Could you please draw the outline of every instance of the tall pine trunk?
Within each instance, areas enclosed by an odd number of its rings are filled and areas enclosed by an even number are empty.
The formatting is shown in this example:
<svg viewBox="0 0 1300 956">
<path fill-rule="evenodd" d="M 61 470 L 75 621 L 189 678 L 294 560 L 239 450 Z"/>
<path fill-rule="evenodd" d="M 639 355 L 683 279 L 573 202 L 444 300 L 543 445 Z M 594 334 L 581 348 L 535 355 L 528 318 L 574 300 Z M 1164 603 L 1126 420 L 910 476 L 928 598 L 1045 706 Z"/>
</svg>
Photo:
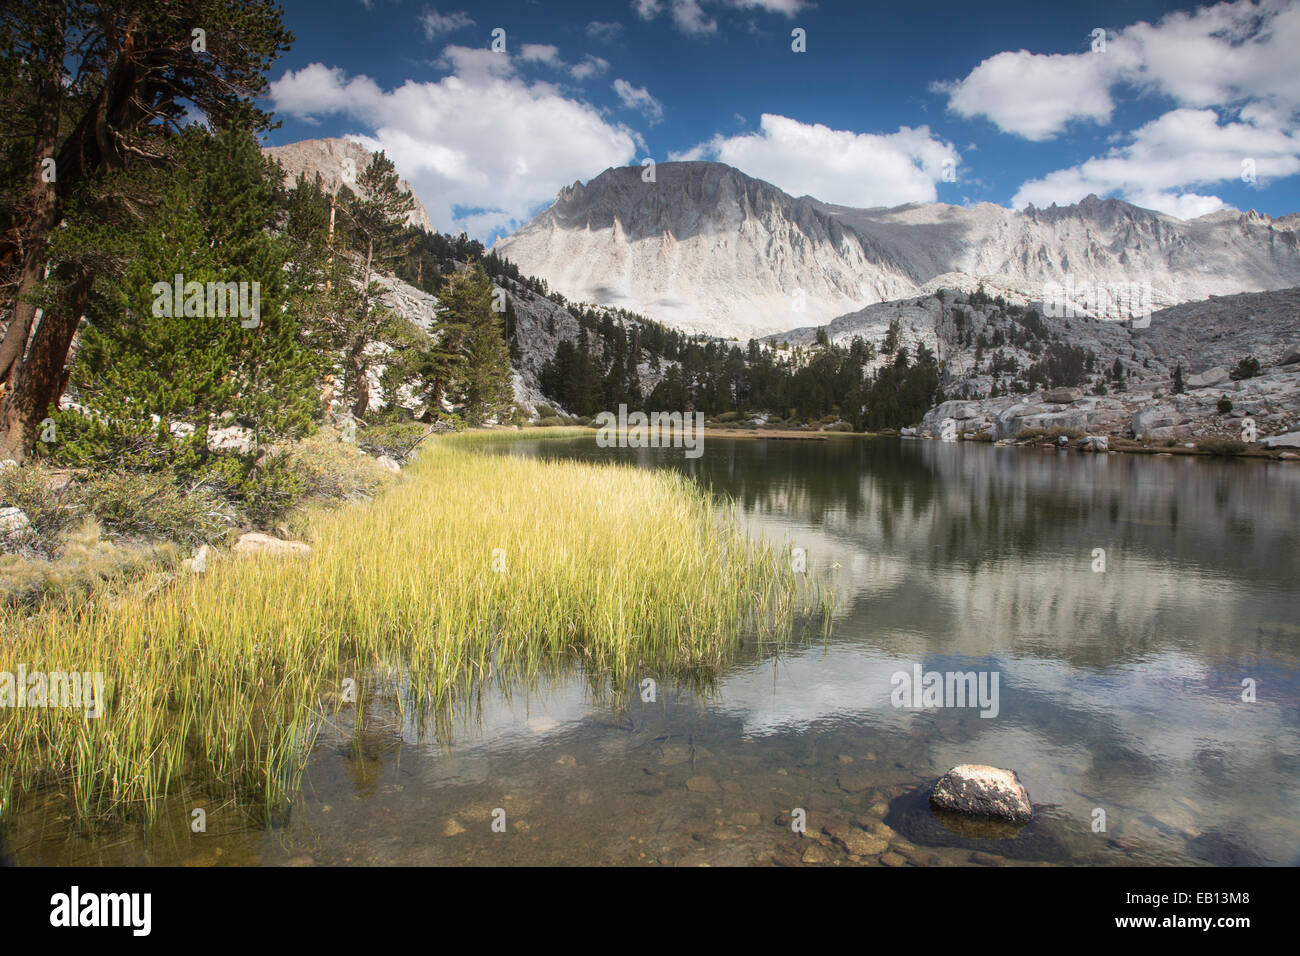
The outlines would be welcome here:
<svg viewBox="0 0 1300 956">
<path fill-rule="evenodd" d="M 370 399 L 367 363 L 364 354 L 368 339 L 368 332 L 363 332 L 357 339 L 348 355 L 357 393 L 352 411 L 353 417 L 362 418 L 369 409 Z M 360 327 L 365 330 L 369 312 L 369 286 L 371 281 L 374 243 L 371 238 L 368 243 L 363 276 L 362 294 L 360 304 L 361 320 Z"/>
<path fill-rule="evenodd" d="M 65 364 L 91 284 L 90 277 L 82 275 L 69 288 L 65 305 L 56 311 L 46 311 L 37 326 L 26 354 L 15 366 L 10 388 L 0 403 L 0 459 L 10 459 L 23 463 L 34 453 L 40 423 L 61 394 L 67 379 Z"/>
<path fill-rule="evenodd" d="M 0 457 L 24 462 L 34 451 L 39 417 L 48 409 L 50 392 L 57 400 L 63 382 L 63 362 L 76 327 L 77 317 L 72 318 L 63 351 L 55 358 L 41 351 L 62 342 L 67 321 L 55 315 L 43 315 L 34 338 L 32 332 L 38 309 L 28 298 L 44 279 L 47 239 L 58 223 L 57 166 L 49 175 L 42 161 L 55 155 L 59 124 L 61 88 L 60 75 L 65 45 L 63 16 L 55 15 L 43 64 L 32 66 L 41 72 L 34 108 L 35 134 L 30 193 L 31 213 L 16 292 L 9 312 L 10 320 L 0 344 L 0 383 L 5 389 L 0 401 Z"/>
<path fill-rule="evenodd" d="M 352 415 L 360 419 L 368 411 L 370 400 L 368 377 L 368 364 L 364 358 L 365 340 L 359 337 L 349 350 L 347 358 L 348 362 L 349 375 L 355 384 L 356 396 L 352 409 Z"/>
</svg>

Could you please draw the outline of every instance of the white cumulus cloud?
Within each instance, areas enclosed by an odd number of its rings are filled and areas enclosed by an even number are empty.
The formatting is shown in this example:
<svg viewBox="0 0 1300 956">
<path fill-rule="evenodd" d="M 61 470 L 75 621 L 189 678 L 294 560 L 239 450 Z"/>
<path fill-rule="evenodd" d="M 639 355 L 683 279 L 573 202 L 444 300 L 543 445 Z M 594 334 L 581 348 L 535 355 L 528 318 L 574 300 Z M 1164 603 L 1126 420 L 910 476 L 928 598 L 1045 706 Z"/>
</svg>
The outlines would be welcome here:
<svg viewBox="0 0 1300 956">
<path fill-rule="evenodd" d="M 807 124 L 776 114 L 762 114 L 758 132 L 729 136 L 720 135 L 689 150 L 670 154 L 671 160 L 712 159 L 737 167 L 749 175 L 768 181 L 794 196 L 809 195 L 826 202 L 857 207 L 890 206 L 911 202 L 929 202 L 937 200 L 936 182 L 943 178 L 946 161 L 955 171 L 962 157 L 952 145 L 936 138 L 927 127 L 902 127 L 895 133 L 875 134 L 832 129 L 820 124 Z"/>
<path fill-rule="evenodd" d="M 717 22 L 705 13 L 698 0 L 671 0 L 671 16 L 676 27 L 684 33 L 697 35 L 717 32 Z"/>
<path fill-rule="evenodd" d="M 590 54 L 586 54 L 581 62 L 570 67 L 570 73 L 575 79 L 584 80 L 605 72 L 610 68 L 609 62 L 601 57 Z"/>
<path fill-rule="evenodd" d="M 637 110 L 644 114 L 652 125 L 662 120 L 663 114 L 662 104 L 644 87 L 636 87 L 627 81 L 620 78 L 613 81 L 612 88 L 625 107 Z"/>
<path fill-rule="evenodd" d="M 632 0 L 631 7 L 640 18 L 647 21 L 652 19 L 664 10 L 662 0 Z"/>
<path fill-rule="evenodd" d="M 550 64 L 554 64 L 560 61 L 559 52 L 557 46 L 546 44 L 526 43 L 521 45 L 519 56 L 524 61 L 535 61 Z"/>
<path fill-rule="evenodd" d="M 705 9 L 746 11 L 755 10 L 783 15 L 790 17 L 812 5 L 808 0 L 632 0 L 631 7 L 638 17 L 646 21 L 653 20 L 667 9 L 675 27 L 682 32 L 694 36 L 706 36 L 718 32 L 718 21 Z"/>
<path fill-rule="evenodd" d="M 1300 172 L 1300 134 L 1245 122 L 1222 122 L 1216 110 L 1179 108 L 1168 112 L 1135 131 L 1130 142 L 1084 162 L 1023 184 L 1012 201 L 1015 207 L 1073 203 L 1090 194 L 1104 196 L 1117 194 L 1131 202 L 1186 219 L 1224 207 L 1219 198 L 1185 188 L 1241 179 L 1247 168 L 1258 183 Z"/>
<path fill-rule="evenodd" d="M 556 70 L 566 71 L 576 80 L 583 81 L 599 75 L 610 68 L 609 62 L 598 56 L 587 53 L 579 63 L 571 64 L 563 60 L 556 46 L 547 44 L 527 43 L 521 45 L 518 60 L 524 63 L 538 63 Z"/>
<path fill-rule="evenodd" d="M 787 16 L 792 16 L 811 5 L 807 0 L 728 0 L 729 5 L 741 9 L 759 9 L 766 12 L 783 14 Z"/>
<path fill-rule="evenodd" d="M 418 18 L 424 30 L 426 38 L 431 40 L 440 35 L 457 31 L 475 25 L 475 21 L 464 11 L 459 11 L 448 14 L 441 14 L 436 9 L 426 8 Z"/>
<path fill-rule="evenodd" d="M 1003 131 L 1037 141 L 1055 138 L 1073 123 L 1110 124 L 1118 91 L 1137 97 L 1158 97 L 1175 106 L 1140 128 L 1111 138 L 1118 144 L 1104 154 L 1022 184 L 1012 204 L 1072 203 L 1089 194 L 1112 195 L 1186 219 L 1224 207 L 1225 203 L 1205 187 L 1241 180 L 1248 164 L 1256 184 L 1300 172 L 1300 145 L 1294 132 L 1300 107 L 1300 69 L 1295 68 L 1295 50 L 1300 47 L 1300 4 L 1290 0 L 1236 1 L 1169 13 L 1155 23 L 1139 22 L 1117 30 L 1105 30 L 1104 44 L 1091 45 L 1090 37 L 1079 38 L 1086 51 L 1072 54 L 999 53 L 982 61 L 964 79 L 935 87 L 948 95 L 948 107 L 962 117 L 985 117 Z"/>
<path fill-rule="evenodd" d="M 961 82 L 939 87 L 949 95 L 948 107 L 963 117 L 985 116 L 1005 132 L 1012 132 L 1031 140 L 1045 140 L 1062 132 L 1071 120 L 1088 120 L 1098 123 L 1109 122 L 1115 105 L 1109 89 L 1121 71 L 1123 58 L 1120 54 L 1044 55 L 1021 51 L 1000 53 L 983 61 Z"/>
<path fill-rule="evenodd" d="M 623 28 L 622 24 L 614 21 L 592 21 L 587 24 L 586 29 L 587 36 L 603 42 L 610 42 L 619 36 Z"/>
<path fill-rule="evenodd" d="M 961 117 L 986 117 L 1002 130 L 1039 141 L 1060 134 L 1072 120 L 1108 124 L 1114 107 L 1113 91 L 1122 84 L 1144 93 L 1169 97 L 1179 106 L 1199 107 L 1256 104 L 1267 106 L 1277 115 L 1291 117 L 1300 107 L 1300 70 L 1283 66 L 1295 61 L 1295 50 L 1300 47 L 1300 4 L 1282 0 L 1240 1 L 1168 14 L 1155 24 L 1140 22 L 1106 34 L 1103 50 L 1093 51 L 1089 37 L 1079 38 L 1083 53 L 1041 54 L 1020 50 L 999 53 L 979 63 L 963 80 L 936 86 L 948 95 L 948 106 Z"/>
</svg>

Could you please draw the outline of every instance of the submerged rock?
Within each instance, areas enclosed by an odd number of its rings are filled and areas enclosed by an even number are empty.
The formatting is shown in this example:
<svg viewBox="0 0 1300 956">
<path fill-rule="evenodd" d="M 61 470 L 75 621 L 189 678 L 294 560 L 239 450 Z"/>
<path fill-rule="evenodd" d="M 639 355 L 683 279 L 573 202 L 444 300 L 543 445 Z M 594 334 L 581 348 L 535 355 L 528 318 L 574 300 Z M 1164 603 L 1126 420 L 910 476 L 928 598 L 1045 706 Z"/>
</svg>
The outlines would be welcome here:
<svg viewBox="0 0 1300 956">
<path fill-rule="evenodd" d="M 845 772 L 840 774 L 837 781 L 840 788 L 849 793 L 858 793 L 870 789 L 873 784 L 873 776 L 866 772 Z"/>
<path fill-rule="evenodd" d="M 817 845 L 813 845 L 807 849 L 801 858 L 801 862 L 808 864 L 821 864 L 829 862 L 831 858 L 829 853 L 823 848 Z"/>
<path fill-rule="evenodd" d="M 834 837 L 836 843 L 844 847 L 847 852 L 859 857 L 876 856 L 888 850 L 888 840 L 881 837 L 870 834 L 863 830 L 855 828 L 846 828 L 846 832 Z"/>
<path fill-rule="evenodd" d="M 1015 772 L 984 765 L 960 765 L 950 770 L 939 779 L 930 795 L 930 804 L 933 809 L 969 815 L 983 819 L 1000 820 L 1018 824 L 1028 823 L 1032 819 L 1033 809 L 1029 795 Z"/>
</svg>

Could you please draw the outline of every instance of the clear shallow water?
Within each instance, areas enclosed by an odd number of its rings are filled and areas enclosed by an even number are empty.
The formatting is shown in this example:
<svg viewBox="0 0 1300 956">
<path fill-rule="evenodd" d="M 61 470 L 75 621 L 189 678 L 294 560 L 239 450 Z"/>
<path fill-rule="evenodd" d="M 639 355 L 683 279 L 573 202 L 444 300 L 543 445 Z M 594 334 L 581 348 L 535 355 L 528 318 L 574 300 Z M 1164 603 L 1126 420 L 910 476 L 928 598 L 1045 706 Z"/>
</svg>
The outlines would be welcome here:
<svg viewBox="0 0 1300 956">
<path fill-rule="evenodd" d="M 862 826 L 889 845 L 884 863 L 1300 864 L 1300 555 L 1295 546 L 1300 500 L 1300 468 L 1290 464 L 1123 456 L 859 438 L 818 441 L 706 439 L 704 457 L 688 462 L 680 450 L 602 450 L 586 439 L 498 445 L 493 453 L 575 457 L 681 469 L 736 501 L 753 532 L 806 550 L 810 570 L 828 576 L 839 598 L 832 636 L 774 651 L 750 646 L 705 695 L 661 679 L 654 704 L 629 689 L 615 702 L 592 700 L 582 673 L 557 674 L 535 688 L 486 689 L 449 723 L 421 725 L 372 704 L 358 728 L 353 714 L 322 732 L 296 804 L 271 827 L 256 826 L 234 807 L 207 806 L 200 794 L 179 795 L 148 834 L 125 828 L 91 838 L 68 835 L 61 797 L 44 794 L 7 828 L 2 852 L 17 863 L 360 864 L 797 863 L 818 840 L 796 836 L 781 816 L 797 806 L 810 812 L 810 831 Z M 1036 806 L 1037 820 L 1013 838 L 993 839 L 950 831 L 930 814 L 924 797 L 934 778 L 958 763 L 985 763 L 1017 769 Z M 998 715 L 982 719 L 977 708 L 904 709 L 891 706 L 891 675 L 914 668 L 999 674 Z M 824 834 L 811 859 L 848 865 L 858 861 Z M 208 832 L 190 832 L 190 810 L 207 809 Z M 1256 681 L 1257 702 L 1241 701 L 1243 679 Z M 1106 832 L 1092 830 L 1096 809 L 1106 811 Z M 1096 548 L 1105 550 L 1105 573 L 1093 572 Z M 504 811 L 505 833 L 491 829 L 496 810 Z"/>
</svg>

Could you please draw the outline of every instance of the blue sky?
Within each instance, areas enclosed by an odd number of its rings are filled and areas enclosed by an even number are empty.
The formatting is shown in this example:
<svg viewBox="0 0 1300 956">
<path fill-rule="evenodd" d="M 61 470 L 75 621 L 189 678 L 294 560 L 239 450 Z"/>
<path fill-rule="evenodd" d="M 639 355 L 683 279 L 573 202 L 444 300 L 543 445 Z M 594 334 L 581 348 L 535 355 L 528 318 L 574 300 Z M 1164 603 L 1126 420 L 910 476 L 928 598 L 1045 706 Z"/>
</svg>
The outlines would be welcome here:
<svg viewBox="0 0 1300 956">
<path fill-rule="evenodd" d="M 272 71 L 268 102 L 284 125 L 268 138 L 272 145 L 321 136 L 348 136 L 387 150 L 420 195 L 437 227 L 492 241 L 547 205 L 561 186 L 593 177 L 609 166 L 687 158 L 723 160 L 795 194 L 862 207 L 920 201 L 1047 206 L 1097 192 L 1188 218 L 1227 206 L 1279 215 L 1300 210 L 1300 3 L 1271 0 L 1202 6 L 1145 0 L 1072 4 L 936 2 L 897 4 L 793 0 L 636 0 L 468 3 L 395 0 L 284 0 L 286 24 L 298 40 Z M 805 31 L 806 52 L 792 50 L 795 29 Z M 504 52 L 491 50 L 494 30 L 503 30 Z"/>
</svg>

